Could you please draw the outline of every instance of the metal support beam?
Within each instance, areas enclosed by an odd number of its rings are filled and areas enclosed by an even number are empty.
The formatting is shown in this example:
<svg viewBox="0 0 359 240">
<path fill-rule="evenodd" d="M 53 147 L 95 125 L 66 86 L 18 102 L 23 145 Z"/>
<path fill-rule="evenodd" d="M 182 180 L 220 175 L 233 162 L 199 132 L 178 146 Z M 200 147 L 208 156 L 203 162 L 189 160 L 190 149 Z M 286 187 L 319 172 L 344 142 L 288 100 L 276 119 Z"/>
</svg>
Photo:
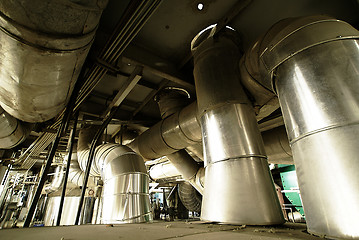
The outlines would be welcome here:
<svg viewBox="0 0 359 240">
<path fill-rule="evenodd" d="M 169 83 L 169 80 L 165 79 L 163 79 L 157 89 L 151 91 L 144 100 L 138 108 L 133 112 L 132 117 L 132 118 L 140 112 L 146 105 L 151 99 L 153 99 L 156 94 L 164 87 Z"/>
<path fill-rule="evenodd" d="M 141 66 L 146 70 L 147 70 L 160 77 L 167 79 L 172 82 L 178 84 L 182 86 L 187 90 L 192 93 L 196 92 L 195 91 L 195 86 L 192 84 L 184 80 L 172 73 L 162 71 L 147 65 L 139 62 L 135 60 L 131 59 L 127 57 L 122 57 L 123 61 L 124 62 L 136 65 Z"/>
<path fill-rule="evenodd" d="M 102 115 L 103 118 L 107 117 L 113 107 L 118 107 L 131 91 L 136 85 L 139 80 L 141 79 L 142 75 L 142 69 L 144 68 L 137 66 L 139 67 L 136 67 L 130 76 L 123 85 L 112 101 L 109 105 L 106 110 Z"/>
</svg>

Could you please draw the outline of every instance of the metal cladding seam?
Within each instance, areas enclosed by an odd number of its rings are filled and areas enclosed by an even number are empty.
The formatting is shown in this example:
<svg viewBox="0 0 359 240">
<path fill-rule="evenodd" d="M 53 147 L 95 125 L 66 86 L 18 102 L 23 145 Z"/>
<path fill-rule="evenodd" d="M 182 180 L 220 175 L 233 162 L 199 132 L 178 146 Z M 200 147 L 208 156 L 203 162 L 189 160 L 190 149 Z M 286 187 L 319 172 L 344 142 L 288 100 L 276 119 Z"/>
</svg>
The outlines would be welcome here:
<svg viewBox="0 0 359 240">
<path fill-rule="evenodd" d="M 135 153 L 128 147 L 117 144 L 103 144 L 96 147 L 94 159 L 90 173 L 92 176 L 101 176 L 103 180 L 104 184 L 102 196 L 102 223 L 134 223 L 152 221 L 152 215 L 150 210 L 149 193 L 149 179 L 145 165 L 142 157 Z M 84 172 L 83 166 L 86 166 L 89 154 L 88 143 L 91 139 L 90 134 L 84 137 L 82 133 L 86 132 L 86 129 L 81 129 L 78 142 L 78 160 L 80 166 Z"/>
<path fill-rule="evenodd" d="M 358 173 L 359 167 L 358 155 L 359 113 L 359 32 L 348 23 L 326 16 L 313 16 L 309 17 L 285 19 L 276 24 L 260 39 L 248 51 L 241 66 L 241 71 L 255 77 L 255 81 L 276 93 L 278 96 L 293 154 L 307 224 L 308 232 L 317 235 L 343 239 L 359 239 L 359 223 L 356 218 L 359 211 L 359 177 Z"/>
<path fill-rule="evenodd" d="M 0 106 L 8 113 L 14 117 L 26 122 L 44 122 L 58 115 L 65 107 L 92 43 L 94 36 L 102 11 L 106 5 L 108 0 L 92 1 L 77 3 L 77 1 L 47 0 L 36 0 L 32 1 L 20 0 L 2 0 L 0 6 Z"/>
</svg>

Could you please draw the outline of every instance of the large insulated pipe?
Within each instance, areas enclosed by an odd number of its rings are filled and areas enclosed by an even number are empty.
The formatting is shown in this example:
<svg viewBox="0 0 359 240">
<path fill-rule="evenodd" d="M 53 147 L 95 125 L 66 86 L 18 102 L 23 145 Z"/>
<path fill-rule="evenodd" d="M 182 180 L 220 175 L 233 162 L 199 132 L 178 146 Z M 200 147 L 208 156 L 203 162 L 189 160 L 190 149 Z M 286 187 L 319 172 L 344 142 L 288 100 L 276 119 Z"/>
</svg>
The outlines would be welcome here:
<svg viewBox="0 0 359 240">
<path fill-rule="evenodd" d="M 101 176 L 104 183 L 103 189 L 102 210 L 102 223 L 108 224 L 111 223 L 133 223 L 144 222 L 152 220 L 149 198 L 149 178 L 142 158 L 128 147 L 116 144 L 104 144 L 97 147 L 95 151 L 94 161 L 91 170 L 91 175 L 96 176 Z M 82 133 L 87 130 L 83 128 L 80 132 L 78 144 L 78 159 L 81 166 L 85 166 L 89 156 L 88 142 L 92 139 L 84 139 Z"/>
<path fill-rule="evenodd" d="M 192 42 L 191 46 L 194 57 L 194 75 L 197 95 L 198 111 L 201 119 L 205 164 L 205 186 L 202 205 L 202 219 L 210 221 L 238 224 L 263 225 L 279 224 L 284 223 L 284 219 L 267 161 L 263 143 L 255 116 L 254 110 L 241 85 L 238 66 L 240 55 L 236 32 L 227 28 L 215 35 L 212 34 L 215 28 L 199 33 Z"/>
<path fill-rule="evenodd" d="M 133 142 L 131 142 L 128 146 L 133 149 L 147 159 L 155 159 L 170 154 L 187 147 L 201 142 L 201 132 L 199 122 L 197 118 L 197 105 L 195 101 L 189 105 L 183 108 L 183 109 L 159 122 L 136 138 Z"/>
<path fill-rule="evenodd" d="M 0 104 L 3 109 L 15 118 L 28 122 L 42 122 L 53 118 L 66 106 L 76 81 L 91 45 L 103 9 L 106 5 L 108 0 L 89 1 L 63 0 L 1 0 L 0 6 Z"/>
<path fill-rule="evenodd" d="M 295 162 L 298 180 L 309 232 L 318 235 L 343 239 L 359 239 L 359 222 L 357 218 L 359 210 L 359 163 L 358 159 L 359 151 L 358 143 L 359 125 L 359 32 L 347 23 L 325 16 L 313 16 L 315 17 L 297 18 L 284 20 L 274 25 L 268 33 L 252 47 L 245 60 L 258 59 L 254 61 L 246 61 L 243 71 L 250 69 L 258 72 L 253 74 L 249 71 L 252 76 L 256 74 L 261 78 L 255 79 L 263 85 L 277 93 L 279 99 Z"/>
<path fill-rule="evenodd" d="M 140 135 L 133 141 L 128 146 L 146 159 L 154 159 L 168 155 L 184 148 L 189 148 L 190 151 L 199 146 L 202 139 L 201 129 L 197 115 L 197 102 L 193 102 L 178 112 L 159 122 L 149 129 Z M 283 127 L 279 127 L 275 130 L 262 132 L 262 136 L 267 140 L 264 142 L 268 157 L 269 163 L 280 163 L 293 164 L 291 157 L 291 152 L 288 141 L 283 136 L 284 132 Z M 201 155 L 199 150 L 196 155 Z"/>
<path fill-rule="evenodd" d="M 30 129 L 18 120 L 7 113 L 0 107 L 0 149 L 9 149 L 14 147 L 18 145 L 26 139 L 26 138 L 30 133 Z"/>
<path fill-rule="evenodd" d="M 190 100 L 187 92 L 181 89 L 175 88 L 164 89 L 157 94 L 155 99 L 159 106 L 160 112 L 163 119 L 164 119 L 180 111 L 183 107 L 187 105 Z M 195 180 L 198 178 L 197 173 L 200 168 L 200 166 L 189 154 L 186 150 L 182 149 L 178 151 L 167 155 L 167 157 L 174 167 L 180 172 L 184 179 L 188 181 L 198 192 L 203 193 L 203 186 L 197 183 L 200 182 Z M 196 143 L 188 146 L 194 146 L 198 145 L 202 148 L 202 144 Z"/>
</svg>

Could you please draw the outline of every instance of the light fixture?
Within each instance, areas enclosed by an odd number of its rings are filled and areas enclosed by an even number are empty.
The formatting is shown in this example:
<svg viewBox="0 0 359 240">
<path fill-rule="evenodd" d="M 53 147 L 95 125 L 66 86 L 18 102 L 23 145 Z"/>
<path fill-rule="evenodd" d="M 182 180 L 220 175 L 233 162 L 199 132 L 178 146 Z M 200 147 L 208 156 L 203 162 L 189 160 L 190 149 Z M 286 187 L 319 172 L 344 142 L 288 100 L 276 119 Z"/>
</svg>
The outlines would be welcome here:
<svg viewBox="0 0 359 240">
<path fill-rule="evenodd" d="M 200 2 L 199 4 L 198 2 L 197 8 L 199 11 L 203 10 L 204 6 L 204 4 Z"/>
</svg>

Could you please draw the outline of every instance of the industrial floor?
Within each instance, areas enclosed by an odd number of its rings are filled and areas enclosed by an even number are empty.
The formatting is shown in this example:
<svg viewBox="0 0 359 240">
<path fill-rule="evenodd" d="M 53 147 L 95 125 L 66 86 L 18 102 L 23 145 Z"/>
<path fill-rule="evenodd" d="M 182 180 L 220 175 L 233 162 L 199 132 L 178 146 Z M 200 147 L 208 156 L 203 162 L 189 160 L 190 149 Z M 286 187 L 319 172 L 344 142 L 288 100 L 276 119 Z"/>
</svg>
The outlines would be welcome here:
<svg viewBox="0 0 359 240">
<path fill-rule="evenodd" d="M 152 240 L 167 240 L 171 239 L 184 240 L 200 240 L 204 239 L 209 240 L 215 240 L 219 239 L 224 240 L 239 240 L 243 239 L 250 240 L 264 240 L 283 239 L 290 240 L 300 239 L 317 240 L 321 238 L 310 235 L 305 231 L 306 227 L 305 224 L 299 224 L 287 223 L 282 226 L 272 227 L 246 226 L 224 225 L 205 223 L 198 221 L 189 222 L 181 221 L 176 221 L 172 222 L 159 222 L 140 224 L 104 225 L 89 225 L 73 226 L 51 227 L 39 227 L 11 229 L 4 229 L 0 230 L 0 240 L 39 240 L 43 239 L 66 240 L 90 240 L 94 239 L 109 240 L 121 239 L 128 240 L 137 240 L 141 239 Z"/>
</svg>

